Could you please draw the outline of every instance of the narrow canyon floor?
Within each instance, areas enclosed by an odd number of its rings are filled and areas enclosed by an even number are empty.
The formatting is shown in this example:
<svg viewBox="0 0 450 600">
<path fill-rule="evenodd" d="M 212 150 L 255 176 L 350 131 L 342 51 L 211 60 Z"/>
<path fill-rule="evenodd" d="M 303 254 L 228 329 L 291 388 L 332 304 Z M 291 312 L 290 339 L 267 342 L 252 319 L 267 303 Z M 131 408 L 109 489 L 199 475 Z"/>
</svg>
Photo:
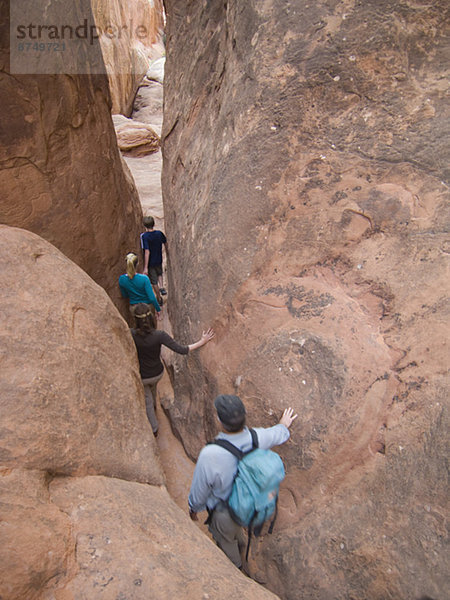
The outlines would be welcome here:
<svg viewBox="0 0 450 600">
<path fill-rule="evenodd" d="M 174 393 L 166 370 L 163 377 L 158 386 L 158 396 L 157 417 L 160 425 L 157 441 L 166 477 L 168 491 L 179 507 L 188 515 L 187 500 L 191 480 L 195 465 L 186 455 L 182 444 L 173 433 L 169 421 L 161 405 L 161 398 L 167 406 L 173 402 Z M 162 162 L 161 149 L 157 152 L 141 157 L 122 155 L 134 179 L 141 203 L 144 216 L 153 216 L 155 220 L 155 227 L 164 231 L 164 216 L 161 186 L 161 174 Z M 162 104 L 163 86 L 158 82 L 144 80 L 136 95 L 132 116 L 133 120 L 149 124 L 159 134 L 161 133 L 162 117 Z M 163 318 L 157 326 L 172 335 L 172 330 L 166 309 L 163 309 Z M 167 257 L 164 255 L 164 282 L 167 288 Z M 170 350 L 163 348 L 162 353 L 163 360 L 170 360 Z M 202 524 L 203 520 L 198 520 L 199 527 L 206 532 L 207 528 Z M 180 340 L 189 344 L 192 340 Z"/>
</svg>

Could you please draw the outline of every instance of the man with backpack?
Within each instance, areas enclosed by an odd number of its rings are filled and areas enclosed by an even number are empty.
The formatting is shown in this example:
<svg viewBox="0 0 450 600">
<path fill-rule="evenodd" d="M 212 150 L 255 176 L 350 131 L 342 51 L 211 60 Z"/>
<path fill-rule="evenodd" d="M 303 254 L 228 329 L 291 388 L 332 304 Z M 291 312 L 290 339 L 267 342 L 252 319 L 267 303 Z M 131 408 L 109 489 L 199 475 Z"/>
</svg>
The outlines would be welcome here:
<svg viewBox="0 0 450 600">
<path fill-rule="evenodd" d="M 241 551 L 245 544 L 242 526 L 249 527 L 250 533 L 255 522 L 260 527 L 266 518 L 271 517 L 276 509 L 279 482 L 284 478 L 284 469 L 280 457 L 268 449 L 286 442 L 290 436 L 289 428 L 297 416 L 291 407 L 285 410 L 278 424 L 272 427 L 249 429 L 246 425 L 246 409 L 240 398 L 233 395 L 218 395 L 214 403 L 222 430 L 212 443 L 206 445 L 200 452 L 194 472 L 189 498 L 190 518 L 198 521 L 197 513 L 206 509 L 209 515 L 207 521 L 211 533 L 217 544 L 238 568 L 242 568 Z M 265 467 L 265 482 L 253 481 Z M 251 515 L 246 517 L 249 510 Z"/>
</svg>

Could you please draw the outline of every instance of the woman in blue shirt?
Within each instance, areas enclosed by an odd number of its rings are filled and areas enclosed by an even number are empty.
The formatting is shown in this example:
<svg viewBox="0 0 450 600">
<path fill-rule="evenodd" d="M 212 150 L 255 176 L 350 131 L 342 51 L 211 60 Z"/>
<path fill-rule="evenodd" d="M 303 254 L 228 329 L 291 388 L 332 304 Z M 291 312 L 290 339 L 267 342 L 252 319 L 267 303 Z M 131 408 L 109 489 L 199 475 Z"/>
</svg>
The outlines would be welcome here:
<svg viewBox="0 0 450 600">
<path fill-rule="evenodd" d="M 160 313 L 161 309 L 153 290 L 150 280 L 147 275 L 137 273 L 138 258 L 136 254 L 132 253 L 128 253 L 126 257 L 127 266 L 126 273 L 119 277 L 119 284 L 122 296 L 129 299 L 130 305 L 130 310 L 133 316 L 136 305 L 142 303 L 153 306 L 157 313 Z"/>
</svg>

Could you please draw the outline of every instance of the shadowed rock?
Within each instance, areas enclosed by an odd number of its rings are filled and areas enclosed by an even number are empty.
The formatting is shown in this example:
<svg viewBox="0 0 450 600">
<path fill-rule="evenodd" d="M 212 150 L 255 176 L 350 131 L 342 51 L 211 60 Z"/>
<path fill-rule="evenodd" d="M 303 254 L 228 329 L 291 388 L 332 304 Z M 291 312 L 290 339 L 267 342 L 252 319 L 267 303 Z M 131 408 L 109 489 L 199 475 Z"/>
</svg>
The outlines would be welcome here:
<svg viewBox="0 0 450 600">
<path fill-rule="evenodd" d="M 142 212 L 134 184 L 123 172 L 111 117 L 111 102 L 106 74 L 34 75 L 9 74 L 10 58 L 8 4 L 3 2 L 0 9 L 2 82 L 0 88 L 1 120 L 0 135 L 0 185 L 2 192 L 0 223 L 33 231 L 54 245 L 89 274 L 95 281 L 105 289 L 116 304 L 126 314 L 117 283 L 118 278 L 125 268 L 124 257 L 129 250 L 139 251 Z M 84 9 L 86 19 L 91 13 L 87 0 L 76 4 L 53 2 L 46 7 L 54 11 L 74 11 L 66 18 L 79 19 L 75 11 Z M 98 40 L 88 51 L 102 61 Z M 20 10 L 27 15 L 27 2 L 20 2 Z"/>
</svg>

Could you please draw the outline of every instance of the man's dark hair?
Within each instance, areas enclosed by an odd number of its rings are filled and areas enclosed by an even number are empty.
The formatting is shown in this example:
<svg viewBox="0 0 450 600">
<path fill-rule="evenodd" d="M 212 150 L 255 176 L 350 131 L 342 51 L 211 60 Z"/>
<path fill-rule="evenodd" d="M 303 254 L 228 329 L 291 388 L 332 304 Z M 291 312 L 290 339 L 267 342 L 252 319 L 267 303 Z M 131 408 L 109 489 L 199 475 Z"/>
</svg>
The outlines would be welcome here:
<svg viewBox="0 0 450 600">
<path fill-rule="evenodd" d="M 214 402 L 218 417 L 225 431 L 232 433 L 238 432 L 245 426 L 246 418 L 246 412 L 245 407 L 241 400 L 238 396 L 221 394 L 221 395 L 217 396 Z"/>
<path fill-rule="evenodd" d="M 147 216 L 143 218 L 143 223 L 146 228 L 150 229 L 154 228 L 155 222 L 153 217 L 151 216 Z"/>
</svg>

